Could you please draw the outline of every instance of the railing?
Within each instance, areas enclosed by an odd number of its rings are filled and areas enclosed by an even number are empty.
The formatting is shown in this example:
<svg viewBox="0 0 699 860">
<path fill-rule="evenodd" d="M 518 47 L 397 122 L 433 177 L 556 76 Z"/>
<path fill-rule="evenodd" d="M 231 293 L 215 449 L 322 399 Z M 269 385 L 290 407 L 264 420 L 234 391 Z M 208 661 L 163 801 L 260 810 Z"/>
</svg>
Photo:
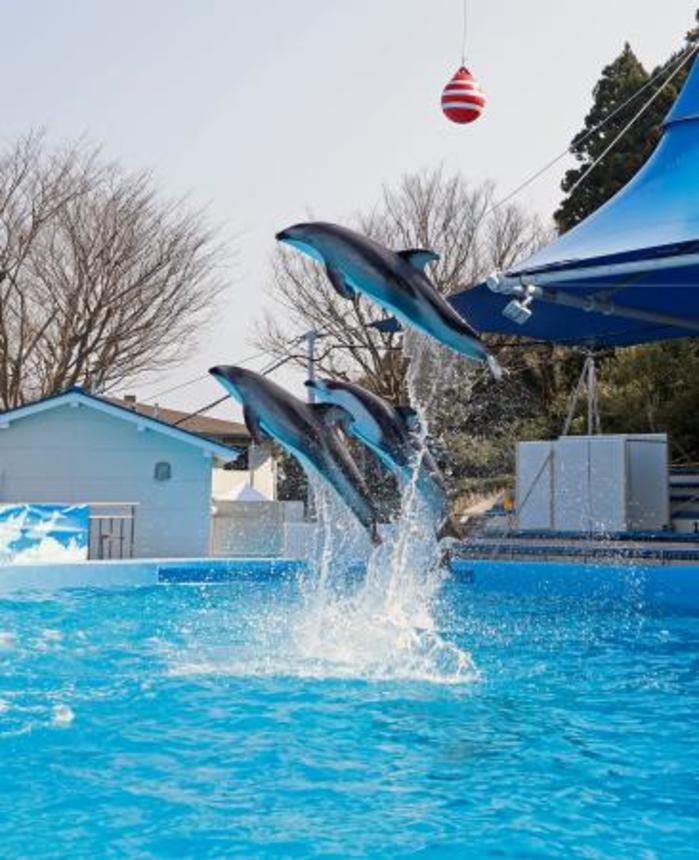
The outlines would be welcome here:
<svg viewBox="0 0 699 860">
<path fill-rule="evenodd" d="M 117 560 L 133 558 L 135 541 L 135 524 L 137 503 L 129 502 L 124 503 L 114 502 L 90 502 L 89 537 L 89 558 L 93 560 Z"/>
</svg>

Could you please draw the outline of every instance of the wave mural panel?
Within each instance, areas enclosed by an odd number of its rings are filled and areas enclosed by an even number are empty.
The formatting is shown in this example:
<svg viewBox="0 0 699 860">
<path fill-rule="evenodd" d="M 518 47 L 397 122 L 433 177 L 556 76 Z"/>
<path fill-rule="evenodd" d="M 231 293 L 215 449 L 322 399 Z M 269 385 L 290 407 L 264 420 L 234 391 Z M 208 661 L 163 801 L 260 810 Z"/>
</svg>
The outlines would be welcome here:
<svg viewBox="0 0 699 860">
<path fill-rule="evenodd" d="M 27 564 L 84 561 L 88 558 L 90 508 L 86 505 L 32 504 L 0 504 L 0 564 Z"/>
</svg>

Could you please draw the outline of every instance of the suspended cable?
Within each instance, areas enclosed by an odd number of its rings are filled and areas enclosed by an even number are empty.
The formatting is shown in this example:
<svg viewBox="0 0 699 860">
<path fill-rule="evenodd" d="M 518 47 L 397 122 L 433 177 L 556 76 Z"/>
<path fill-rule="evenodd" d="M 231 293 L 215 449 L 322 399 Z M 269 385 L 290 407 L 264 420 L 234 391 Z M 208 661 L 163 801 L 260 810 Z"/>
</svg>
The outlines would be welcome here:
<svg viewBox="0 0 699 860">
<path fill-rule="evenodd" d="M 160 397 L 185 388 L 197 382 L 202 381 L 206 378 L 206 374 L 200 374 L 199 376 L 182 383 L 160 391 L 148 396 L 146 400 L 155 400 Z"/>
<path fill-rule="evenodd" d="M 462 13 L 462 31 L 461 54 L 461 65 L 465 67 L 466 61 L 467 32 L 468 30 L 468 0 L 463 0 Z"/>
<path fill-rule="evenodd" d="M 173 424 L 173 426 L 179 426 L 194 418 L 199 416 L 209 411 L 229 399 L 230 395 L 226 394 L 196 411 L 188 414 L 184 416 Z M 265 368 L 260 371 L 260 375 L 267 375 L 292 360 L 294 356 L 290 355 L 281 359 L 274 361 Z M 294 343 L 298 343 L 298 339 Z"/>
<path fill-rule="evenodd" d="M 568 196 L 572 195 L 575 191 L 590 174 L 642 116 L 661 94 L 667 86 L 677 75 L 696 52 L 697 48 L 693 46 L 687 55 L 662 85 L 641 108 L 614 139 L 604 150 L 596 160 L 588 167 L 568 191 Z"/>
<path fill-rule="evenodd" d="M 160 397 L 182 389 L 208 378 L 208 374 L 200 374 L 199 376 L 155 393 L 147 396 L 147 401 L 153 401 Z M 241 365 L 267 354 L 263 351 L 259 352 L 241 359 L 236 363 Z"/>
<path fill-rule="evenodd" d="M 188 421 L 205 413 L 229 399 L 229 395 L 227 394 L 212 402 L 198 410 L 188 414 L 171 425 L 177 427 Z"/>
<path fill-rule="evenodd" d="M 662 68 L 642 86 L 617 107 L 599 124 L 585 133 L 575 141 L 575 146 L 579 146 L 605 127 L 643 93 L 651 87 L 671 69 L 671 75 L 653 97 L 653 100 L 675 76 L 697 50 L 697 46 L 693 45 L 688 47 L 686 55 L 680 55 L 676 61 L 677 65 L 673 68 L 672 64 Z M 485 218 L 507 203 L 573 151 L 572 143 L 563 151 L 526 179 L 512 191 L 496 203 L 484 214 Z"/>
</svg>

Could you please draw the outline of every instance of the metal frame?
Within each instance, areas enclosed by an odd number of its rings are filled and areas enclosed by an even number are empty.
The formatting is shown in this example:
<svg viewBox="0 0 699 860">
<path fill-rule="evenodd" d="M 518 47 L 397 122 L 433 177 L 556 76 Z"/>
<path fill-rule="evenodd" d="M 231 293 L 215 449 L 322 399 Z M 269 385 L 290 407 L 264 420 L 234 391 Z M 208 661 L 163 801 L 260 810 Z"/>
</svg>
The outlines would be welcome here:
<svg viewBox="0 0 699 860">
<path fill-rule="evenodd" d="M 89 558 L 95 558 L 92 549 L 96 547 L 96 560 L 117 560 L 130 559 L 134 558 L 135 540 L 136 510 L 139 503 L 87 503 L 91 510 L 89 519 L 90 525 L 88 541 Z M 92 514 L 92 508 L 115 509 L 126 509 L 125 513 Z M 115 554 L 115 543 L 117 550 Z"/>
<path fill-rule="evenodd" d="M 609 266 L 588 267 L 581 269 L 512 277 L 497 275 L 491 276 L 487 281 L 488 288 L 496 294 L 510 295 L 526 303 L 527 307 L 535 300 L 574 308 L 582 311 L 699 332 L 699 320 L 628 307 L 596 295 L 578 295 L 573 292 L 544 286 L 545 284 L 579 280 L 582 272 L 586 277 L 604 277 L 633 274 L 665 268 L 672 268 L 694 264 L 699 265 L 699 255 L 687 255 L 676 258 L 665 258 L 661 261 L 647 261 Z"/>
<path fill-rule="evenodd" d="M 599 406 L 598 389 L 595 356 L 591 350 L 586 356 L 580 376 L 571 396 L 563 429 L 561 436 L 568 436 L 577 406 L 578 400 L 583 388 L 587 388 L 587 436 L 600 435 L 602 434 Z"/>
</svg>

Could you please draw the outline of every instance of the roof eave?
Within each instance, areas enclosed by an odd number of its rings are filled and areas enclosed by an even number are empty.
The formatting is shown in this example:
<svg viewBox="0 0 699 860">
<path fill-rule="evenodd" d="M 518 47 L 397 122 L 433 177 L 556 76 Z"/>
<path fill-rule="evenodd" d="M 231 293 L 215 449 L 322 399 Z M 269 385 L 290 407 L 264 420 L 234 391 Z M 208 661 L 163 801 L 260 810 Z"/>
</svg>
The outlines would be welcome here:
<svg viewBox="0 0 699 860">
<path fill-rule="evenodd" d="M 221 462 L 230 462 L 238 457 L 243 451 L 219 444 L 189 431 L 171 425 L 158 419 L 152 418 L 117 405 L 112 402 L 80 390 L 73 389 L 0 413 L 0 425 L 8 427 L 14 422 L 64 405 L 77 406 L 84 406 L 164 435 L 186 444 L 199 448 Z"/>
</svg>

